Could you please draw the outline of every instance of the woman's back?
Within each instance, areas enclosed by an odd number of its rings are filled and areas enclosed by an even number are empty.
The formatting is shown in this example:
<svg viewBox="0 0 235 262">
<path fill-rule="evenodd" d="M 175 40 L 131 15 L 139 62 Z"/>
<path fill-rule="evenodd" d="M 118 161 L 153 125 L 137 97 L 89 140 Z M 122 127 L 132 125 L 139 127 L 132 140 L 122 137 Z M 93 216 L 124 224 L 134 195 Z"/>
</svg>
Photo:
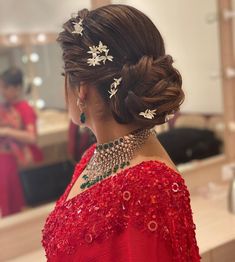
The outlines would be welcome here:
<svg viewBox="0 0 235 262">
<path fill-rule="evenodd" d="M 115 261 L 121 262 L 128 261 L 199 261 L 199 255 L 195 237 L 195 226 L 192 219 L 189 194 L 182 177 L 175 171 L 159 161 L 145 161 L 135 166 L 126 169 L 96 184 L 73 198 L 68 199 L 69 192 L 92 156 L 95 149 L 93 145 L 87 152 L 76 168 L 72 181 L 63 195 L 57 203 L 55 209 L 48 218 L 43 233 L 43 243 L 49 261 L 98 261 L 102 262 Z"/>
</svg>

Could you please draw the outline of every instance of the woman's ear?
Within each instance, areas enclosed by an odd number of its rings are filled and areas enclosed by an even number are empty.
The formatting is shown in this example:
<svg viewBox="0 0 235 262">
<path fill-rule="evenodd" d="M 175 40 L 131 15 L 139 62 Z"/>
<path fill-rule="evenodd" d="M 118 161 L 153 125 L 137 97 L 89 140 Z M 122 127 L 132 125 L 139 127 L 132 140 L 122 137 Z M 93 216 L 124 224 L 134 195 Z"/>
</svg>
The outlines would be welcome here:
<svg viewBox="0 0 235 262">
<path fill-rule="evenodd" d="M 86 85 L 82 82 L 81 82 L 78 89 L 78 95 L 79 99 L 83 101 L 86 100 L 88 93 L 88 86 Z"/>
</svg>

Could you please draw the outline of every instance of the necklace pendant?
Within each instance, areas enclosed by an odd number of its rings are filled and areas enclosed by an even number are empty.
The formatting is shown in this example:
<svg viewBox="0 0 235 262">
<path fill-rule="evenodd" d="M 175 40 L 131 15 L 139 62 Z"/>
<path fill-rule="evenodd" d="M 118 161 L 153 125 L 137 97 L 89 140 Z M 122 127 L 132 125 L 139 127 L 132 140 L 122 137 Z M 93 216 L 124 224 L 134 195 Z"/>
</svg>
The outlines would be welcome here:
<svg viewBox="0 0 235 262">
<path fill-rule="evenodd" d="M 88 184 L 88 180 L 87 182 L 85 182 L 80 185 L 80 189 L 82 189 L 82 190 L 86 188 Z"/>
<path fill-rule="evenodd" d="M 113 169 L 113 173 L 116 173 L 119 168 L 119 166 L 120 165 L 116 164 Z"/>
<path fill-rule="evenodd" d="M 88 172 L 81 177 L 85 180 L 80 187 L 81 189 L 88 188 L 93 185 L 114 174 L 120 169 L 124 169 L 125 167 L 130 165 L 130 161 L 134 156 L 135 152 L 143 145 L 152 132 L 148 129 L 140 129 L 142 130 L 137 130 L 126 136 L 119 138 L 104 144 L 97 145 L 93 155 L 88 164 L 87 169 Z"/>
</svg>

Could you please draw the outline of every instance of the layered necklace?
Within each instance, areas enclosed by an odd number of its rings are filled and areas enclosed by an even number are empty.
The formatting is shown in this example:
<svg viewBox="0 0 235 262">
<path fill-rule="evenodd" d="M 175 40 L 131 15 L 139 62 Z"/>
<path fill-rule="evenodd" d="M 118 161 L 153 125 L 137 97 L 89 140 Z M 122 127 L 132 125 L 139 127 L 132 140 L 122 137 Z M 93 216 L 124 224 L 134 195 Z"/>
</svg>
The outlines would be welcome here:
<svg viewBox="0 0 235 262">
<path fill-rule="evenodd" d="M 138 129 L 127 135 L 114 140 L 107 143 L 96 145 L 95 151 L 88 164 L 86 168 L 82 177 L 85 181 L 81 184 L 80 188 L 83 189 L 88 188 L 93 185 L 114 174 L 120 169 L 124 169 L 125 167 L 130 165 L 130 162 L 133 158 L 135 153 L 146 141 L 151 134 L 155 132 L 155 131 L 148 129 Z"/>
</svg>

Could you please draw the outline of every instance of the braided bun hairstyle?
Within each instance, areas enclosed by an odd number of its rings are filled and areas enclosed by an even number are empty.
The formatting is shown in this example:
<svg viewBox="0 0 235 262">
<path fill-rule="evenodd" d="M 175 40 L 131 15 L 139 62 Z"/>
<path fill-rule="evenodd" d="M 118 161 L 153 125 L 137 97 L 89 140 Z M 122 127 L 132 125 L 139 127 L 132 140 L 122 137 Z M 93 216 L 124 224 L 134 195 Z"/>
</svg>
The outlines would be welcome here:
<svg viewBox="0 0 235 262">
<path fill-rule="evenodd" d="M 68 20 L 63 26 L 64 30 L 59 34 L 58 39 L 63 51 L 64 68 L 72 87 L 78 86 L 82 82 L 95 86 L 112 113 L 113 117 L 117 122 L 122 124 L 135 123 L 144 128 L 150 128 L 164 123 L 167 115 L 178 111 L 184 99 L 184 93 L 182 89 L 182 81 L 180 73 L 173 66 L 173 60 L 171 56 L 165 54 L 164 42 L 160 33 L 156 27 L 148 17 L 138 10 L 132 7 L 125 5 L 108 5 L 94 10 L 90 12 L 86 9 L 79 11 L 76 16 Z M 109 52 L 113 57 L 113 61 L 109 61 L 96 66 L 91 66 L 87 63 L 89 47 L 95 46 L 100 42 L 108 46 Z M 113 82 L 114 78 L 121 78 L 122 78 L 116 94 L 110 98 L 109 93 L 110 86 Z M 82 36 L 73 33 L 74 29 L 74 24 L 82 20 L 83 29 Z M 138 113 L 145 111 L 146 109 L 155 110 L 155 115 L 152 119 L 144 117 Z"/>
</svg>

